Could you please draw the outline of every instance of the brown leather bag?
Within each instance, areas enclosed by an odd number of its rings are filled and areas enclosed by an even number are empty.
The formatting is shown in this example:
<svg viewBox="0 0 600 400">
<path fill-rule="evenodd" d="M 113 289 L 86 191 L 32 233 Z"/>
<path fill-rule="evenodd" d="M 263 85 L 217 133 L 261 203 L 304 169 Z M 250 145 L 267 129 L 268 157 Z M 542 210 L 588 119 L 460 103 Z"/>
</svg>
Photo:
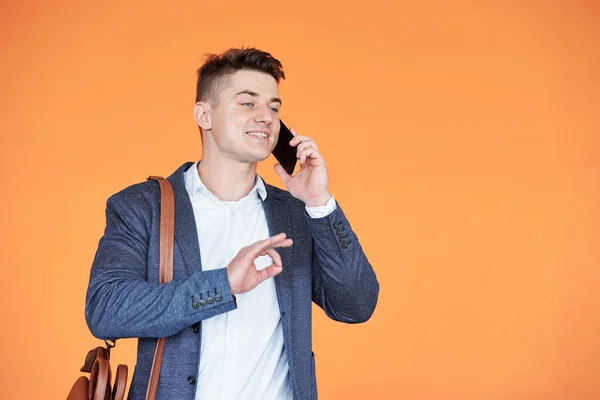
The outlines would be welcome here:
<svg viewBox="0 0 600 400">
<path fill-rule="evenodd" d="M 89 351 L 80 372 L 90 373 L 90 377 L 80 376 L 73 385 L 66 400 L 121 400 L 125 399 L 128 370 L 127 366 L 122 364 L 118 365 L 113 387 L 111 380 L 110 351 L 115 345 L 115 341 L 105 341 L 106 347 L 99 346 Z M 160 186 L 161 196 L 160 231 L 160 284 L 166 283 L 172 280 L 173 274 L 174 210 L 174 196 L 172 187 L 166 179 L 156 176 L 150 176 L 147 180 L 157 180 Z M 145 400 L 155 400 L 166 338 L 160 338 L 157 343 Z"/>
</svg>

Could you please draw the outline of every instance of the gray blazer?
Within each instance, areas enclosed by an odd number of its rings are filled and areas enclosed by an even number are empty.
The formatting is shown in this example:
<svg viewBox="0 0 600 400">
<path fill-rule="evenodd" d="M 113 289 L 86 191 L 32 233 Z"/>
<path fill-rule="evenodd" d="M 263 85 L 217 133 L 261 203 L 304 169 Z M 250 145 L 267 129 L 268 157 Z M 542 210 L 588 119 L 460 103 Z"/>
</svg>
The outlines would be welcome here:
<svg viewBox="0 0 600 400">
<path fill-rule="evenodd" d="M 158 182 L 151 181 L 135 184 L 111 196 L 107 202 L 105 231 L 100 241 L 91 270 L 85 309 L 86 320 L 92 334 L 101 339 L 138 337 L 137 361 L 129 394 L 131 400 L 144 400 L 157 338 L 167 337 L 157 399 L 194 399 L 200 355 L 202 320 L 236 309 L 225 269 L 203 271 L 193 210 L 184 183 L 184 172 L 194 163 L 185 163 L 168 178 L 174 189 L 175 207 L 174 277 L 172 282 L 159 286 L 159 250 L 160 194 Z M 281 315 L 284 344 L 288 356 L 294 399 L 317 399 L 314 357 L 312 352 L 311 301 L 319 305 L 331 319 L 347 323 L 359 323 L 369 319 L 377 303 L 379 286 L 376 276 L 340 206 L 328 217 L 313 219 L 306 214 L 303 202 L 294 198 L 286 191 L 266 184 L 267 196 L 263 203 L 270 234 L 285 233 L 295 241 L 292 247 L 277 249 L 282 258 L 283 272 L 274 278 Z"/>
</svg>

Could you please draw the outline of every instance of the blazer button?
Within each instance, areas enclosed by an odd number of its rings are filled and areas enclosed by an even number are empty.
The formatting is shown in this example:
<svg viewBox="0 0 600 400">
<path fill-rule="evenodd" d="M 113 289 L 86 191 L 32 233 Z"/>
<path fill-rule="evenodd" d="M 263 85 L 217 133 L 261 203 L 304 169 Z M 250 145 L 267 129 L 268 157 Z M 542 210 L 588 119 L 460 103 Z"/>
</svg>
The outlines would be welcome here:
<svg viewBox="0 0 600 400">
<path fill-rule="evenodd" d="M 347 242 L 343 242 L 342 245 L 342 246 L 344 249 L 348 248 L 348 243 Z"/>
<path fill-rule="evenodd" d="M 203 307 L 207 304 L 205 300 L 200 300 L 199 304 Z"/>
<path fill-rule="evenodd" d="M 192 329 L 194 333 L 198 333 L 199 331 L 199 323 L 197 323 L 193 325 L 192 328 Z"/>
<path fill-rule="evenodd" d="M 340 225 L 340 224 L 339 222 L 335 222 L 334 224 L 334 228 L 337 229 L 339 229 Z"/>
<path fill-rule="evenodd" d="M 209 304 L 213 304 L 214 301 L 213 297 L 209 297 L 207 300 L 208 305 Z"/>
<path fill-rule="evenodd" d="M 217 302 L 221 302 L 222 300 L 222 296 L 219 294 L 217 294 L 214 298 L 215 301 Z"/>
<path fill-rule="evenodd" d="M 195 377 L 193 376 L 189 376 L 188 379 L 189 384 L 194 385 L 195 383 Z"/>
<path fill-rule="evenodd" d="M 194 301 L 192 304 L 192 308 L 194 309 L 198 309 L 199 305 L 199 303 Z"/>
</svg>

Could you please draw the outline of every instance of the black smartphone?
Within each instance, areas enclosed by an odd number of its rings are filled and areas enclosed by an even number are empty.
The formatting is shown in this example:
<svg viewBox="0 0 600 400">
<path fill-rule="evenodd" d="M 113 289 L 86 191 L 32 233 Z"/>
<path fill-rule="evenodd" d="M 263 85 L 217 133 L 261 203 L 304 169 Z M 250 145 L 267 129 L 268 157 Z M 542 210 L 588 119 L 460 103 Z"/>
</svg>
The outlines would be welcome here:
<svg viewBox="0 0 600 400">
<path fill-rule="evenodd" d="M 296 154 L 297 148 L 288 144 L 294 136 L 284 123 L 280 119 L 280 128 L 278 141 L 272 153 L 276 159 L 282 166 L 288 174 L 292 175 L 297 161 Z"/>
</svg>

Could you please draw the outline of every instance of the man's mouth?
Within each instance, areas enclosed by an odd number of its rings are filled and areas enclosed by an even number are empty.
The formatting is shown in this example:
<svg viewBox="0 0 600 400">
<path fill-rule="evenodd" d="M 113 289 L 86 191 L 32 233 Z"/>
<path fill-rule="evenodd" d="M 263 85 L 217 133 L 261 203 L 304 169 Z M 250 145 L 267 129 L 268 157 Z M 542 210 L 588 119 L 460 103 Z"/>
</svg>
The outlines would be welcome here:
<svg viewBox="0 0 600 400">
<path fill-rule="evenodd" d="M 268 133 L 264 131 L 249 131 L 245 133 L 249 134 L 248 135 L 257 137 L 263 139 L 269 138 L 268 137 Z"/>
</svg>

